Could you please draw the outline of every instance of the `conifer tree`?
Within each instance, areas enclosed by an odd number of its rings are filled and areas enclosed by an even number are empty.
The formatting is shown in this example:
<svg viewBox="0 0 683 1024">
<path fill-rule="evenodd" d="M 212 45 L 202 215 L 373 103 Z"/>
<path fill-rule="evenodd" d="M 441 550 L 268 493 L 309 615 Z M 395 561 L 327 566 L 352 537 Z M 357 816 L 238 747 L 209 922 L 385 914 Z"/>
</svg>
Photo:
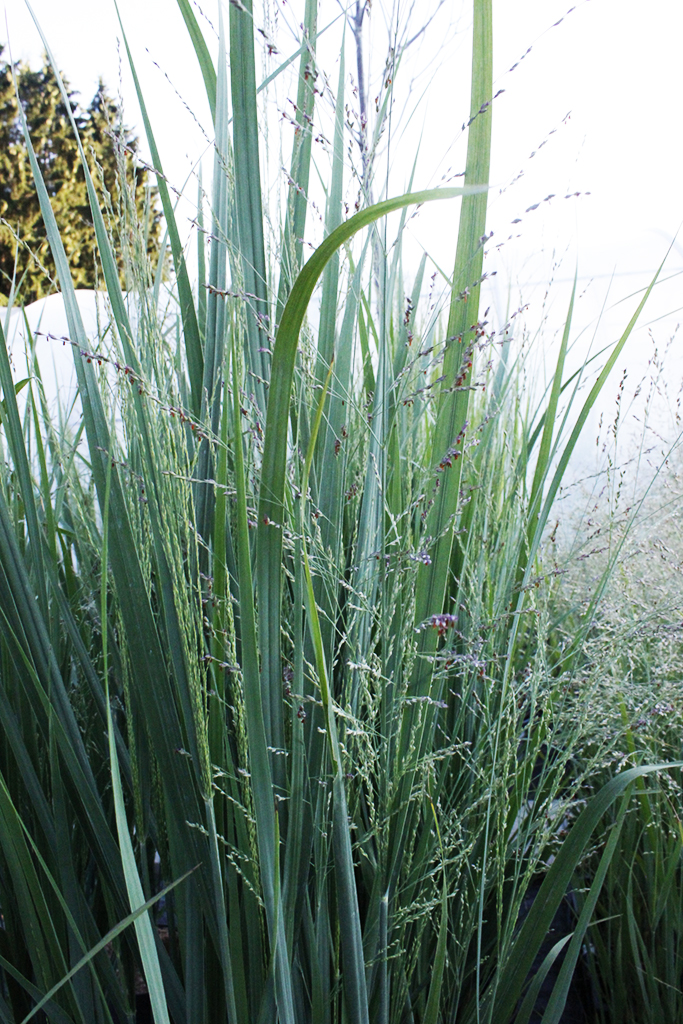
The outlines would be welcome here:
<svg viewBox="0 0 683 1024">
<path fill-rule="evenodd" d="M 75 285 L 79 288 L 96 288 L 98 281 L 95 234 L 77 143 L 51 65 L 45 60 L 42 69 L 34 71 L 19 62 L 14 69 L 21 103 L 67 255 Z M 119 268 L 124 288 L 133 283 L 126 279 L 126 256 L 132 244 L 144 249 L 154 261 L 159 251 L 160 214 L 156 208 L 156 190 L 148 187 L 147 172 L 137 165 L 138 140 L 124 126 L 118 105 L 107 93 L 102 81 L 87 110 L 82 110 L 65 79 L 69 101 L 119 256 Z M 59 290 L 21 127 L 15 90 L 9 63 L 0 64 L 0 304 L 6 304 L 14 279 L 16 301 L 25 304 Z"/>
</svg>

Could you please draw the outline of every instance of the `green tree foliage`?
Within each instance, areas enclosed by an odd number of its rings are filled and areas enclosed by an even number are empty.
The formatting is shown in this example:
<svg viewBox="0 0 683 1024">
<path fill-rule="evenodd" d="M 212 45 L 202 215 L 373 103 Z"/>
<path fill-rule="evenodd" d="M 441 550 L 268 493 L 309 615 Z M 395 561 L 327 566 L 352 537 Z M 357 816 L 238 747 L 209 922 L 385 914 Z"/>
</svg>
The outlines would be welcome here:
<svg viewBox="0 0 683 1024">
<path fill-rule="evenodd" d="M 18 62 L 14 68 L 21 103 L 63 240 L 74 284 L 80 288 L 96 288 L 98 281 L 94 228 L 76 142 L 54 72 L 46 60 L 38 72 Z M 18 301 L 26 304 L 59 289 L 19 120 L 19 110 L 10 63 L 0 63 L 0 304 L 6 304 L 14 279 Z M 137 166 L 138 141 L 123 124 L 120 108 L 108 94 L 102 82 L 86 110 L 81 109 L 67 83 L 71 106 L 104 208 L 111 213 L 110 223 L 116 225 L 119 266 L 123 286 L 130 286 L 125 269 L 131 245 L 144 249 L 153 260 L 158 254 L 161 215 L 155 207 L 156 190 L 149 187 L 147 171 Z"/>
</svg>

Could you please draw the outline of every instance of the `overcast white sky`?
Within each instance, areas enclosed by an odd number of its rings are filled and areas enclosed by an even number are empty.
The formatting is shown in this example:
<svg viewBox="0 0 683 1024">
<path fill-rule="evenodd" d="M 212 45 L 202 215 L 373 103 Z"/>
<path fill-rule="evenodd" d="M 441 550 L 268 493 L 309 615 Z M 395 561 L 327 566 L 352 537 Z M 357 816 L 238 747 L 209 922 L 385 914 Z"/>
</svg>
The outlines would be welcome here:
<svg viewBox="0 0 683 1024">
<path fill-rule="evenodd" d="M 683 4 L 675 0 L 615 0 L 578 0 L 569 14 L 573 0 L 494 0 L 495 90 L 506 90 L 494 103 L 490 269 L 497 269 L 494 298 L 504 308 L 511 287 L 513 305 L 522 297 L 540 317 L 543 296 L 554 262 L 559 262 L 552 302 L 558 312 L 566 303 L 568 282 L 578 264 L 582 288 L 588 287 L 580 314 L 588 323 L 601 307 L 614 273 L 608 304 L 642 288 L 665 254 L 683 219 L 683 160 L 681 46 L 683 42 Z M 397 93 L 397 105 L 404 103 L 412 82 L 411 102 L 425 93 L 423 103 L 396 149 L 391 190 L 402 191 L 419 142 L 419 156 L 415 187 L 437 186 L 445 169 L 463 170 L 464 138 L 460 130 L 468 111 L 470 3 L 447 0 L 423 40 L 411 50 L 401 74 L 403 93 Z M 197 121 L 210 136 L 210 118 L 199 71 L 177 5 L 171 0 L 119 0 L 120 13 L 136 60 L 167 175 L 180 187 L 206 143 Z M 63 72 L 86 104 L 94 92 L 100 75 L 114 93 L 119 83 L 118 25 L 113 0 L 33 0 L 33 7 Z M 448 271 L 452 264 L 458 204 L 438 204 L 440 208 L 424 209 L 410 230 Z M 43 47 L 23 0 L 12 0 L 5 11 L 13 57 L 38 65 Z M 303 0 L 267 0 L 265 14 L 279 48 L 278 62 L 297 49 L 296 36 L 303 9 Z M 682 275 L 659 289 L 643 322 L 655 319 L 654 332 L 662 348 L 675 326 L 683 303 Z M 380 74 L 387 46 L 383 14 L 389 0 L 375 0 L 371 23 L 371 56 Z M 320 60 L 335 85 L 340 39 L 335 25 L 320 42 Z M 645 328 L 630 347 L 628 357 L 634 382 L 650 351 Z M 123 60 L 122 82 L 127 122 L 142 131 L 129 74 Z M 637 300 L 631 299 L 606 316 L 607 342 L 628 319 Z M 337 0 L 320 0 L 319 26 L 324 26 L 340 14 Z M 670 273 L 683 267 L 683 237 L 669 256 Z M 414 22 L 436 7 L 438 0 L 416 0 Z M 217 25 L 217 0 L 200 0 L 208 19 Z M 201 22 L 213 53 L 216 38 L 207 19 Z M 276 66 L 263 58 L 264 74 Z M 513 71 L 508 71 L 530 47 L 530 51 Z M 174 89 L 197 118 L 190 117 Z"/>
<path fill-rule="evenodd" d="M 517 169 L 524 170 L 529 184 L 516 188 L 523 212 L 536 191 L 590 190 L 592 201 L 579 204 L 577 243 L 583 260 L 604 260 L 596 272 L 609 272 L 616 262 L 622 272 L 653 262 L 642 257 L 645 236 L 674 233 L 683 215 L 683 198 L 679 184 L 683 139 L 679 125 L 683 94 L 679 55 L 683 36 L 683 5 L 675 0 L 651 0 L 645 12 L 641 0 L 581 0 L 560 25 L 550 28 L 572 5 L 570 0 L 494 0 L 495 75 L 497 87 L 507 90 L 495 107 L 493 178 L 504 184 Z M 207 129 L 209 118 L 200 77 L 177 5 L 171 0 L 120 0 L 119 9 L 136 58 L 168 172 L 179 179 L 198 149 L 199 137 L 164 77 L 164 73 Z M 113 0 L 35 0 L 32 5 L 62 69 L 86 102 L 94 92 L 100 74 L 114 91 L 118 84 L 117 20 Z M 429 179 L 428 163 L 436 164 L 455 135 L 467 103 L 468 3 L 448 0 L 414 64 L 421 65 L 420 87 L 429 86 L 422 178 Z M 14 57 L 38 64 L 42 46 L 25 4 L 14 0 L 5 10 Z M 301 0 L 272 0 L 270 8 L 280 7 L 280 60 L 296 47 L 286 25 L 298 26 Z M 375 0 L 372 28 L 380 61 L 385 55 L 380 0 Z M 571 111 L 570 125 L 529 164 L 528 156 Z M 124 95 L 129 122 L 140 123 L 128 75 L 124 67 Z M 340 10 L 335 0 L 321 0 L 319 24 L 327 24 Z M 202 8 L 216 25 L 216 1 L 206 0 Z M 414 22 L 434 6 L 432 0 L 420 0 Z M 504 73 L 531 45 L 532 51 L 512 74 Z M 647 256 L 660 251 L 657 241 L 649 242 Z M 210 27 L 203 23 L 210 46 L 215 49 Z M 450 20 L 456 31 L 443 32 Z"/>
</svg>

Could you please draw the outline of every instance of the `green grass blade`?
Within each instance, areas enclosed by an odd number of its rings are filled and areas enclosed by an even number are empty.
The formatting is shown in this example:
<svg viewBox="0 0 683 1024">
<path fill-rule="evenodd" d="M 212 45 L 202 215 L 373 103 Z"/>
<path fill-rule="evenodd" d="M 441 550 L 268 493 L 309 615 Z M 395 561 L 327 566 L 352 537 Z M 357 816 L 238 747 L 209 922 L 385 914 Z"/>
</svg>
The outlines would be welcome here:
<svg viewBox="0 0 683 1024">
<path fill-rule="evenodd" d="M 254 389 L 261 412 L 265 414 L 266 400 L 265 383 L 269 378 L 270 370 L 265 353 L 258 350 L 268 347 L 268 332 L 264 329 L 269 317 L 263 210 L 261 189 L 257 99 L 256 89 L 252 0 L 230 6 L 230 62 L 233 117 L 234 189 L 243 288 L 245 295 L 247 369 L 255 378 L 249 385 Z"/>
<path fill-rule="evenodd" d="M 302 263 L 307 210 L 313 129 L 312 124 L 315 99 L 315 55 L 317 28 L 317 0 L 306 0 L 303 25 L 304 42 L 301 53 L 295 119 L 298 126 L 295 130 L 290 169 L 290 183 L 281 248 L 281 263 L 276 312 L 276 324 L 280 321 L 285 302 Z"/>
<path fill-rule="evenodd" d="M 276 907 L 276 831 L 273 785 L 262 701 L 253 595 L 242 434 L 238 348 L 233 335 L 233 412 L 235 475 L 237 498 L 237 536 L 243 676 L 247 734 L 259 853 L 259 867 L 275 973 L 276 1000 L 283 1024 L 294 1024 L 294 1010 L 284 925 Z"/>
<path fill-rule="evenodd" d="M 171 249 L 177 281 L 187 363 L 190 382 L 192 411 L 195 417 L 200 417 L 202 400 L 203 354 L 198 322 L 189 277 L 167 182 L 164 176 L 160 157 L 130 49 L 117 6 L 117 13 L 142 116 L 163 209 L 167 229 L 170 237 Z"/>
<path fill-rule="evenodd" d="M 369 1024 L 369 1016 L 361 921 L 349 827 L 349 821 L 342 762 L 323 646 L 323 642 L 307 550 L 305 543 L 303 551 L 306 586 L 306 602 L 307 618 L 314 649 L 330 757 L 334 776 L 333 787 L 333 842 L 337 896 L 337 907 L 341 939 L 343 972 L 342 977 L 346 1012 L 350 1024 Z M 301 525 L 302 535 L 309 475 L 327 392 L 332 373 L 331 366 L 320 398 L 309 441 L 303 476 L 301 504 Z"/>
<path fill-rule="evenodd" d="M 622 799 L 622 806 L 610 834 L 598 867 L 583 906 L 557 979 L 543 1016 L 542 1024 L 559 1024 L 565 1007 L 569 989 L 584 940 L 585 934 L 589 926 L 609 868 L 618 845 L 628 806 L 628 793 Z"/>
<path fill-rule="evenodd" d="M 448 347 L 444 362 L 444 392 L 439 396 L 431 462 L 435 471 L 462 431 L 468 415 L 474 334 L 471 328 L 477 321 L 483 261 L 483 245 L 481 240 L 485 234 L 491 139 L 492 61 L 492 21 L 491 0 L 475 0 L 470 119 L 465 180 L 466 185 L 484 185 L 476 192 L 463 199 L 459 228 L 448 325 Z M 443 612 L 455 524 L 451 518 L 457 508 L 463 459 L 455 459 L 451 468 L 440 474 L 440 486 L 425 529 L 426 534 L 437 539 L 431 551 L 431 565 L 420 567 L 416 590 L 415 626 L 419 627 L 429 615 Z M 420 647 L 416 661 L 416 676 L 411 685 L 411 691 L 415 696 L 429 693 L 431 676 L 424 656 L 429 654 L 435 643 L 434 630 L 420 633 Z M 449 393 L 455 378 L 461 380 L 462 389 Z"/>
<path fill-rule="evenodd" d="M 197 289 L 198 293 L 197 304 L 197 313 L 200 335 L 206 330 L 207 290 L 206 269 L 206 253 L 205 220 L 204 214 L 205 200 L 203 181 L 202 165 L 200 163 L 198 175 L 197 220 Z"/>
<path fill-rule="evenodd" d="M 217 81 L 216 133 L 212 193 L 212 223 L 209 277 L 209 295 L 205 296 L 206 312 L 204 346 L 204 372 L 202 394 L 202 419 L 210 424 L 213 435 L 218 434 L 220 417 L 220 395 L 224 358 L 225 337 L 227 328 L 226 297 L 222 294 L 226 289 L 226 271 L 228 259 L 229 221 L 229 181 L 230 149 L 227 72 L 223 18 L 219 16 L 219 71 Z M 208 541 L 213 517 L 214 489 L 210 481 L 212 477 L 210 445 L 208 439 L 201 442 L 197 472 L 199 482 L 194 489 L 197 509 L 197 524 L 200 535 Z"/>
<path fill-rule="evenodd" d="M 189 0 L 177 0 L 183 18 L 194 48 L 203 78 L 212 117 L 215 124 L 216 116 L 216 107 L 217 77 L 206 43 Z"/>
<path fill-rule="evenodd" d="M 92 963 L 93 959 L 108 946 L 132 924 L 148 913 L 150 909 L 169 893 L 183 882 L 197 868 L 194 868 L 164 888 L 153 897 L 138 907 L 114 927 L 78 961 L 76 965 L 47 993 L 40 1000 L 28 1015 L 22 1020 L 21 1024 L 27 1024 L 54 996 L 67 983 L 82 969 Z"/>
<path fill-rule="evenodd" d="M 109 693 L 108 636 L 108 570 L 109 499 L 111 491 L 111 458 L 107 466 L 106 486 L 103 513 L 102 554 L 103 571 L 102 576 L 100 616 L 102 624 L 102 657 L 106 699 L 110 768 L 116 821 L 122 865 L 132 914 L 146 903 L 129 833 L 112 719 Z M 170 1024 L 159 960 L 154 937 L 152 921 L 147 913 L 136 917 L 134 923 L 155 1024 Z"/>
<path fill-rule="evenodd" d="M 344 155 L 344 105 L 342 101 L 344 95 L 345 77 L 345 48 L 343 39 L 341 48 L 335 117 L 331 182 L 327 199 L 325 229 L 328 236 L 339 227 L 342 221 Z M 331 257 L 324 271 L 317 344 L 316 380 L 322 384 L 334 354 L 336 316 L 339 281 L 339 253 L 337 250 Z"/>
<path fill-rule="evenodd" d="M 352 277 L 338 339 L 338 354 L 334 361 L 334 374 L 328 406 L 327 425 L 323 442 L 319 445 L 317 454 L 319 487 L 317 497 L 317 502 L 322 514 L 320 524 L 323 549 L 332 553 L 331 564 L 339 575 L 343 573 L 342 556 L 344 540 L 344 491 L 349 455 L 349 443 L 344 437 L 353 399 L 353 383 L 352 374 L 354 333 L 358 315 L 362 276 L 369 244 L 368 239 Z M 324 616 L 321 626 L 326 641 L 325 648 L 332 664 L 334 632 L 333 624 L 338 614 L 338 595 L 321 593 L 319 599 Z"/>
<path fill-rule="evenodd" d="M 17 389 L 22 386 L 21 382 L 15 387 L 10 366 L 5 336 L 0 323 L 0 385 L 4 396 L 2 418 L 4 422 L 5 430 L 23 498 L 34 565 L 34 577 L 43 614 L 47 615 L 47 606 L 44 582 L 42 540 L 42 532 L 39 527 L 38 518 L 29 466 L 16 399 Z"/>
<path fill-rule="evenodd" d="M 488 1005 L 488 1019 L 502 1022 L 509 1020 L 513 1013 L 526 978 L 560 903 L 564 896 L 583 853 L 601 817 L 630 784 L 642 776 L 679 765 L 660 764 L 628 769 L 609 781 L 591 800 L 576 820 L 548 872 L 531 909 L 516 939 L 511 953 L 501 973 L 492 1002 Z"/>
<path fill-rule="evenodd" d="M 5 781 L 3 778 L 0 787 L 0 846 L 14 898 L 21 919 L 21 929 L 29 954 L 35 982 L 43 989 L 48 987 L 56 971 L 63 973 L 67 966 L 63 958 L 32 859 Z"/>
<path fill-rule="evenodd" d="M 0 626 L 13 656 L 14 669 L 23 679 L 37 715 L 56 713 L 52 723 L 56 731 L 61 754 L 79 797 L 77 809 L 82 825 L 91 838 L 92 848 L 115 894 L 122 897 L 121 880 L 117 871 L 116 848 L 108 827 L 82 737 L 66 692 L 63 681 L 16 542 L 4 496 L 0 490 Z"/>
<path fill-rule="evenodd" d="M 447 950 L 448 928 L 448 886 L 442 841 L 436 811 L 433 803 L 430 799 L 431 808 L 434 820 L 442 858 L 443 884 L 441 902 L 441 917 L 427 1004 L 424 1019 L 424 1024 L 437 1024 L 441 1002 L 441 994 Z"/>
<path fill-rule="evenodd" d="M 5 812 L 9 811 L 23 832 L 26 840 L 31 848 L 33 855 L 40 866 L 49 884 L 69 926 L 73 933 L 75 939 L 83 953 L 87 953 L 87 948 L 78 925 L 71 911 L 69 904 L 62 894 L 61 890 L 40 851 L 25 822 L 18 813 L 12 802 L 11 797 L 6 788 L 5 781 L 0 776 L 0 787 L 2 791 L 2 800 Z M 78 966 L 77 970 L 94 957 L 104 946 L 108 940 L 112 940 L 115 936 L 109 933 L 103 944 L 93 948 L 85 961 Z M 57 848 L 58 843 L 56 827 L 53 831 L 53 838 L 48 844 L 48 848 L 51 852 Z M 49 1000 L 61 986 L 69 980 L 70 976 L 65 978 L 45 997 L 45 1001 Z M 62 828 L 59 839 L 63 844 L 64 838 L 69 836 L 70 829 L 66 830 Z M 101 985 L 97 973 L 93 971 L 93 976 L 97 983 L 100 992 L 103 996 Z M 37 1012 L 40 1006 L 35 1006 L 33 1013 Z M 94 925 L 93 921 L 87 921 L 86 924 Z M 61 789 L 61 778 L 57 782 Z M 110 981 L 114 978 L 112 970 Z M 161 898 L 157 895 L 156 899 Z M 122 927 L 117 934 L 123 929 Z"/>
<path fill-rule="evenodd" d="M 32 981 L 23 976 L 19 970 L 11 963 L 2 956 L 0 956 L 0 965 L 10 977 L 20 985 L 31 997 L 37 1001 L 41 998 L 41 991 Z M 65 1012 L 56 1004 L 51 1004 L 46 1012 L 52 1024 L 74 1024 L 73 1018 Z M 13 1015 L 7 1017 L 8 1024 L 15 1024 L 17 1018 Z"/>
<path fill-rule="evenodd" d="M 565 322 L 560 349 L 554 374 L 550 397 L 544 418 L 544 427 L 534 475 L 529 504 L 529 516 L 531 521 L 535 520 L 540 504 L 543 484 L 548 471 L 552 445 L 553 433 L 556 421 L 558 403 L 562 388 L 565 361 L 572 321 L 573 311 L 576 292 L 577 274 L 575 273 L 569 308 Z M 530 523 L 530 532 L 532 527 Z"/>
<path fill-rule="evenodd" d="M 555 944 L 547 954 L 529 986 L 515 1018 L 514 1024 L 528 1024 L 530 1018 L 544 982 L 553 965 L 571 938 L 571 934 L 564 937 Z"/>
</svg>

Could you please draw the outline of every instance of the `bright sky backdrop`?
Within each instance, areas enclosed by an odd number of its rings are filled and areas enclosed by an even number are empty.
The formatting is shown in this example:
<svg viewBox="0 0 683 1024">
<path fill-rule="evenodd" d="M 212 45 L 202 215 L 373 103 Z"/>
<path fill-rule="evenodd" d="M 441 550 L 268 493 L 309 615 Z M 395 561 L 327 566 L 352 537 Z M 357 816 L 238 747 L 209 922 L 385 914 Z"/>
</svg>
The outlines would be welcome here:
<svg viewBox="0 0 683 1024">
<path fill-rule="evenodd" d="M 638 289 L 643 288 L 673 242 L 664 276 L 675 275 L 658 289 L 624 358 L 634 390 L 657 344 L 662 351 L 675 329 L 683 302 L 683 241 L 673 241 L 683 219 L 683 134 L 680 127 L 683 98 L 680 51 L 683 34 L 683 3 L 671 0 L 597 0 L 494 0 L 495 90 L 505 90 L 494 103 L 492 182 L 489 230 L 493 230 L 487 268 L 498 272 L 489 297 L 504 317 L 506 305 L 529 304 L 529 323 L 537 326 L 547 314 L 547 352 L 560 325 L 577 265 L 582 298 L 577 317 L 588 326 L 606 304 L 599 344 L 615 340 L 636 306 Z M 419 152 L 414 187 L 437 186 L 446 170 L 464 170 L 464 137 L 460 127 L 468 114 L 470 4 L 445 0 L 425 35 L 409 50 L 397 96 L 397 110 L 425 97 L 403 136 L 397 135 L 390 190 L 403 191 L 415 152 Z M 180 188 L 210 137 L 210 119 L 201 78 L 177 5 L 171 0 L 119 0 L 119 8 L 146 96 L 166 174 Z M 32 6 L 63 72 L 87 104 L 101 75 L 112 92 L 122 89 L 127 123 L 143 135 L 130 75 L 116 40 L 121 37 L 113 0 L 33 0 Z M 410 229 L 446 271 L 452 266 L 458 205 L 437 208 L 423 210 Z M 271 61 L 263 54 L 263 76 L 295 50 L 303 0 L 265 0 L 265 12 L 256 4 L 280 51 Z M 38 66 L 43 46 L 23 0 L 13 0 L 5 9 L 12 56 Z M 371 94 L 383 67 L 387 36 L 383 15 L 389 0 L 375 0 L 370 33 Z M 333 28 L 320 42 L 320 60 L 335 85 L 339 55 L 338 37 Z M 213 53 L 216 49 L 217 0 L 201 0 L 202 25 Z M 671 345 L 669 384 L 674 405 L 683 365 L 678 337 Z M 342 6 L 335 0 L 320 0 L 319 27 L 337 19 Z M 416 0 L 412 17 L 415 25 L 438 7 L 438 0 Z M 556 280 L 545 308 L 543 302 L 550 276 Z M 349 50 L 346 66 L 353 71 L 353 53 Z M 616 382 L 605 400 L 614 400 Z"/>
</svg>

